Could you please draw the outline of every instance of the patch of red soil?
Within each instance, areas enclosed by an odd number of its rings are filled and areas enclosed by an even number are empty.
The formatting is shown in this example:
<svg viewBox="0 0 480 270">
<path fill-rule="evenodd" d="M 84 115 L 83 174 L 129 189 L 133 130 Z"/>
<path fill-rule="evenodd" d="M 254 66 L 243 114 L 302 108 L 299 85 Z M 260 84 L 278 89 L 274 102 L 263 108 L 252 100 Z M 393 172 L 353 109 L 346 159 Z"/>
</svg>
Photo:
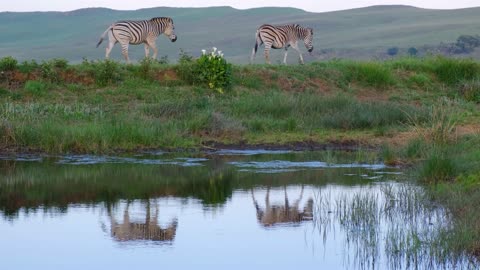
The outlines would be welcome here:
<svg viewBox="0 0 480 270">
<path fill-rule="evenodd" d="M 69 70 L 65 71 L 59 72 L 59 75 L 62 81 L 66 83 L 78 84 L 87 85 L 91 85 L 94 83 L 94 79 L 90 76 L 85 74 L 80 74 L 76 73 L 72 70 Z"/>
<path fill-rule="evenodd" d="M 177 73 L 173 70 L 169 69 L 170 70 L 162 70 L 155 74 L 155 79 L 159 81 L 172 81 L 179 80 Z"/>
<path fill-rule="evenodd" d="M 465 125 L 457 126 L 456 131 L 458 136 L 461 136 L 475 134 L 480 134 L 480 124 L 469 124 Z"/>
<path fill-rule="evenodd" d="M 361 90 L 360 90 L 355 93 L 355 97 L 360 101 L 364 102 L 375 101 L 380 101 L 384 102 L 388 101 L 390 96 L 385 92 L 372 89 L 363 89 Z"/>
</svg>

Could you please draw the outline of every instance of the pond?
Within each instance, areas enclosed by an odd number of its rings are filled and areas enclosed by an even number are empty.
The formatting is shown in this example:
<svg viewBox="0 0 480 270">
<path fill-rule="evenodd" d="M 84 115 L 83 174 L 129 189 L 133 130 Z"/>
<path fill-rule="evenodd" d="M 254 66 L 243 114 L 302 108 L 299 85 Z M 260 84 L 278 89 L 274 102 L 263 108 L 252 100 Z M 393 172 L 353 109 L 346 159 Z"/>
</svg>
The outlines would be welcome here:
<svg viewBox="0 0 480 270">
<path fill-rule="evenodd" d="M 448 212 L 440 206 L 425 201 L 422 189 L 409 181 L 407 173 L 400 168 L 386 166 L 376 160 L 375 155 L 366 151 L 330 151 L 306 152 L 252 150 L 224 150 L 207 153 L 179 153 L 149 152 L 128 156 L 98 156 L 82 155 L 60 156 L 25 155 L 0 157 L 0 269 L 134 269 L 153 266 L 166 269 L 291 269 L 295 268 L 348 269 L 478 269 L 479 263 L 466 255 L 450 256 L 441 246 L 441 234 L 447 232 L 450 225 Z"/>
</svg>

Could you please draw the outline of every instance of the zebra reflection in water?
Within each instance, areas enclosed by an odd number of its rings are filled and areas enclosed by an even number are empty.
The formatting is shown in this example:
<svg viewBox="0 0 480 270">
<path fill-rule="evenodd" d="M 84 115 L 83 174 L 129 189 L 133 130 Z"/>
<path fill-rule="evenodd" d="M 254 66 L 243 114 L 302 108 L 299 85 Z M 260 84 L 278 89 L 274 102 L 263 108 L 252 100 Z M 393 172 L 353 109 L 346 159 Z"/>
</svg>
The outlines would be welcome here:
<svg viewBox="0 0 480 270">
<path fill-rule="evenodd" d="M 270 200 L 270 187 L 267 187 L 267 190 L 265 198 L 265 208 L 261 208 L 255 197 L 253 189 L 251 190 L 251 194 L 256 211 L 258 222 L 264 227 L 270 227 L 278 225 L 297 225 L 304 221 L 311 221 L 313 218 L 313 199 L 309 198 L 302 210 L 300 207 L 300 203 L 303 198 L 304 186 L 302 185 L 299 197 L 291 205 L 287 193 L 285 185 L 284 187 L 284 204 L 272 204 Z"/>
<path fill-rule="evenodd" d="M 110 219 L 111 228 L 110 231 L 114 240 L 122 242 L 130 241 L 147 240 L 165 243 L 170 243 L 174 240 L 176 233 L 178 221 L 175 217 L 168 225 L 163 227 L 159 225 L 158 220 L 159 209 L 157 203 L 155 203 L 155 210 L 153 216 L 151 214 L 151 207 L 150 202 L 148 199 L 145 206 L 145 222 L 132 221 L 129 212 L 130 202 L 128 202 L 123 214 L 123 221 L 117 221 L 112 212 L 110 206 L 108 209 L 108 215 Z"/>
</svg>

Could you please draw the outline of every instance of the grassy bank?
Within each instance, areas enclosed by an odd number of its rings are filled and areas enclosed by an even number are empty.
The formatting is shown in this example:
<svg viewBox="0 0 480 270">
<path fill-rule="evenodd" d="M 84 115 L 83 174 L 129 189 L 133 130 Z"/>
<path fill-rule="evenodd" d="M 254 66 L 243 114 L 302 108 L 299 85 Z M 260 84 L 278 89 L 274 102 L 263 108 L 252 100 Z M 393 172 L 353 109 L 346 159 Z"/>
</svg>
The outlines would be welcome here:
<svg viewBox="0 0 480 270">
<path fill-rule="evenodd" d="M 200 72 L 192 67 L 193 59 L 184 56 L 184 60 L 175 65 L 146 61 L 133 65 L 126 65 L 111 61 L 85 61 L 81 64 L 71 65 L 61 58 L 39 63 L 33 61 L 20 63 L 10 58 L 2 59 L 0 65 L 2 72 L 0 80 L 0 144 L 3 149 L 33 149 L 54 153 L 77 152 L 106 152 L 147 148 L 175 149 L 180 148 L 199 148 L 216 144 L 249 145 L 267 144 L 284 145 L 307 142 L 311 145 L 331 144 L 361 144 L 378 145 L 395 140 L 398 136 L 415 130 L 413 123 L 421 127 L 432 121 L 431 107 L 446 101 L 450 104 L 457 123 L 464 124 L 476 123 L 479 118 L 477 103 L 480 99 L 480 84 L 477 76 L 480 65 L 473 61 L 438 58 L 420 59 L 403 59 L 387 62 L 365 62 L 335 61 L 298 66 L 233 66 L 227 87 L 213 89 L 197 78 Z"/>
</svg>

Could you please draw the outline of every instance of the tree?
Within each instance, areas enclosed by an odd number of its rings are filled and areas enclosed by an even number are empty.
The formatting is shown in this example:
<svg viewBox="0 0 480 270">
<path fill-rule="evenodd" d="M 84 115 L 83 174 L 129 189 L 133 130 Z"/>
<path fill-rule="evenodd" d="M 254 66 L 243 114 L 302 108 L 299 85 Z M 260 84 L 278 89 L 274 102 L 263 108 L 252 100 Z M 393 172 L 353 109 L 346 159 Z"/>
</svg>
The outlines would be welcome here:
<svg viewBox="0 0 480 270">
<path fill-rule="evenodd" d="M 398 47 L 392 47 L 388 49 L 387 52 L 388 55 L 393 56 L 397 55 L 399 50 Z"/>
<path fill-rule="evenodd" d="M 416 56 L 418 52 L 418 50 L 414 47 L 410 47 L 408 50 L 408 54 L 411 56 Z"/>
</svg>

